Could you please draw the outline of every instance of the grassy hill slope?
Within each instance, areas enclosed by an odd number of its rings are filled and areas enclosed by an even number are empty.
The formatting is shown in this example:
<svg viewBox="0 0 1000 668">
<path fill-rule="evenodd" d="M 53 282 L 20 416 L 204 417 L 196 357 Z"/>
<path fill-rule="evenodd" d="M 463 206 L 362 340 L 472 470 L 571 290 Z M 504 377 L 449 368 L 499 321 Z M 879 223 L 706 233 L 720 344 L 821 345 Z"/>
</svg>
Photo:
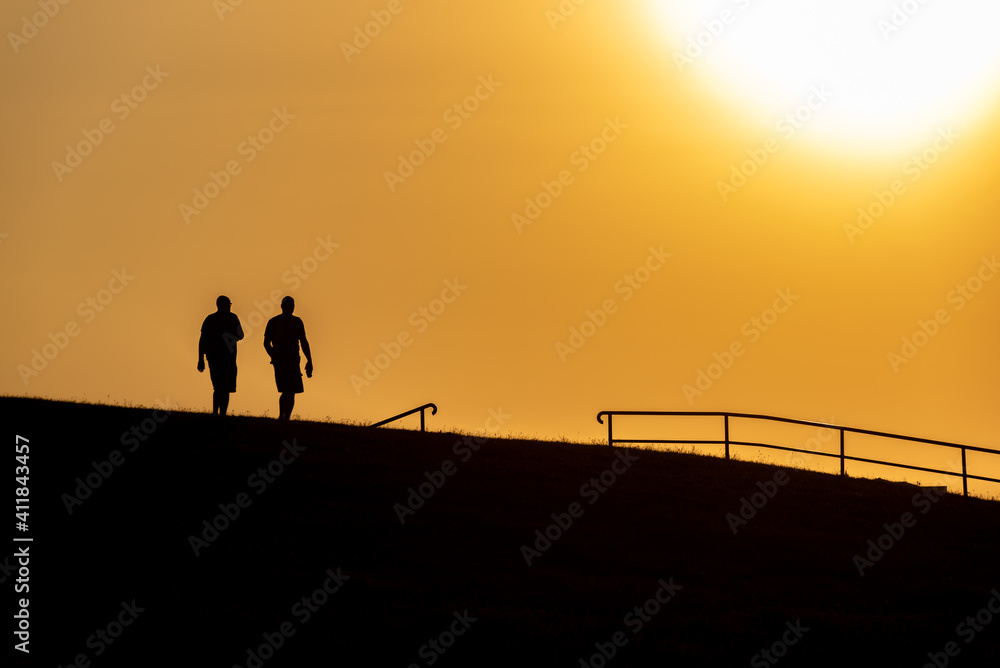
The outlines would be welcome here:
<svg viewBox="0 0 1000 668">
<path fill-rule="evenodd" d="M 10 442 L 17 433 L 30 439 L 31 493 L 31 665 L 71 665 L 80 654 L 93 665 L 302 666 L 313 665 L 773 666 L 760 652 L 766 649 L 787 666 L 922 666 L 953 641 L 957 665 L 995 665 L 1000 656 L 1000 614 L 961 627 L 990 603 L 1000 612 L 1000 502 L 928 494 L 909 484 L 847 478 L 684 454 L 521 440 L 478 440 L 457 435 L 239 417 L 230 418 L 2 397 L 0 404 Z M 422 484 L 426 499 L 400 522 L 400 509 Z M 858 561 L 880 538 L 884 549 Z M 534 532 L 547 529 L 555 539 L 548 545 Z M 9 557 L 0 576 L 13 581 Z"/>
</svg>

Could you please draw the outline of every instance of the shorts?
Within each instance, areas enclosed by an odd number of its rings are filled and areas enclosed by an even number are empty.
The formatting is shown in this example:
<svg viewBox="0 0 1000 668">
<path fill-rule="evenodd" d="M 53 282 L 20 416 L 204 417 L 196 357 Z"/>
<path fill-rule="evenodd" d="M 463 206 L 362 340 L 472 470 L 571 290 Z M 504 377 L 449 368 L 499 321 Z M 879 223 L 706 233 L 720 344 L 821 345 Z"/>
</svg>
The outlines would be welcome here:
<svg viewBox="0 0 1000 668">
<path fill-rule="evenodd" d="M 227 356 L 209 356 L 207 359 L 211 378 L 214 390 L 219 391 L 232 393 L 236 391 L 236 386 L 237 368 L 235 360 Z"/>
<path fill-rule="evenodd" d="M 299 367 L 299 360 L 289 361 L 272 362 L 274 368 L 276 385 L 279 393 L 302 393 L 304 390 L 301 371 Z"/>
</svg>

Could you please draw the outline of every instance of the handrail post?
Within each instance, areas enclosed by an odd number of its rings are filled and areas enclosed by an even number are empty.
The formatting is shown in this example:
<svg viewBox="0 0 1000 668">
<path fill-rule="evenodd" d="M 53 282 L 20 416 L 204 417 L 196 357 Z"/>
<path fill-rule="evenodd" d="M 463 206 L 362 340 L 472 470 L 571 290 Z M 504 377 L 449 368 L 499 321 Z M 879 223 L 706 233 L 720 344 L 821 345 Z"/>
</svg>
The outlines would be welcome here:
<svg viewBox="0 0 1000 668">
<path fill-rule="evenodd" d="M 730 450 L 729 427 L 729 415 L 725 413 L 724 417 L 725 433 L 725 456 L 728 461 L 730 458 Z"/>
<path fill-rule="evenodd" d="M 962 456 L 963 478 L 963 495 L 967 497 L 968 495 L 968 482 L 967 471 L 966 450 L 963 445 L 961 449 Z"/>
<path fill-rule="evenodd" d="M 420 423 L 421 427 L 420 431 L 425 433 L 425 407 L 420 407 Z"/>
<path fill-rule="evenodd" d="M 840 473 L 842 476 L 845 475 L 845 431 L 842 426 L 840 429 L 840 457 L 841 469 Z"/>
<path fill-rule="evenodd" d="M 613 447 L 612 428 L 612 413 L 607 413 L 608 421 L 608 442 L 610 447 Z"/>
</svg>

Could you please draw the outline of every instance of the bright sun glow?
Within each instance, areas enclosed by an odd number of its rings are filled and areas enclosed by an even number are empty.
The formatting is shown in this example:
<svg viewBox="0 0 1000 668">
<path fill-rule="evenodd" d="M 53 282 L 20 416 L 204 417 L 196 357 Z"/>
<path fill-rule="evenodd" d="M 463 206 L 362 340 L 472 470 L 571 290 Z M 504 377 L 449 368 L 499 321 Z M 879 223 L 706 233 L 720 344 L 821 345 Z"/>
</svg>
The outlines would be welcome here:
<svg viewBox="0 0 1000 668">
<path fill-rule="evenodd" d="M 813 106 L 820 106 L 807 122 L 809 131 L 878 150 L 918 141 L 941 126 L 960 127 L 979 115 L 1000 89 L 1000 42 L 995 33 L 1000 20 L 1000 1 L 983 0 L 649 0 L 670 32 L 673 56 L 687 76 L 707 75 L 717 87 L 769 116 L 782 116 L 808 101 L 814 86 L 830 91 L 826 102 L 813 95 Z"/>
</svg>

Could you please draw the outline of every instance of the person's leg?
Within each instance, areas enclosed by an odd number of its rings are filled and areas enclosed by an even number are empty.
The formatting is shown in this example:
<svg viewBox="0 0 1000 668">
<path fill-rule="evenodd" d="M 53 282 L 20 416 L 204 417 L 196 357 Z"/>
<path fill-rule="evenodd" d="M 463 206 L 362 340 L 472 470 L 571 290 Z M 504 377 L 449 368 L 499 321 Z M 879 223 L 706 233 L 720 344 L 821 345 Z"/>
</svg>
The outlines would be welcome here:
<svg viewBox="0 0 1000 668">
<path fill-rule="evenodd" d="M 225 416 L 227 412 L 230 399 L 230 393 L 226 392 L 222 392 L 220 398 L 220 415 Z"/>
<path fill-rule="evenodd" d="M 213 415 L 218 414 L 221 409 L 221 398 L 222 392 L 218 390 L 213 390 L 213 408 L 212 413 Z"/>
<path fill-rule="evenodd" d="M 294 404 L 294 393 L 286 392 L 281 394 L 279 401 L 279 419 L 289 420 L 290 418 Z"/>
</svg>

